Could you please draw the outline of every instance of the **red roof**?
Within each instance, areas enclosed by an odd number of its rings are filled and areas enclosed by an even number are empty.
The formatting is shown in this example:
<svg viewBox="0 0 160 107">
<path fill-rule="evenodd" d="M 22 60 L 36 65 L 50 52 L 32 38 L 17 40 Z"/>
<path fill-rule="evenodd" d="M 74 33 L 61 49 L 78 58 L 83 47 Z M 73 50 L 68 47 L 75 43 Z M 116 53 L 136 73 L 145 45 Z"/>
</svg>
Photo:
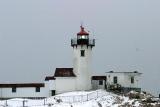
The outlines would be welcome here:
<svg viewBox="0 0 160 107">
<path fill-rule="evenodd" d="M 56 68 L 55 72 L 54 77 L 76 77 L 76 76 L 73 71 L 73 68 Z"/>
<path fill-rule="evenodd" d="M 83 26 L 80 26 L 81 30 L 79 33 L 76 34 L 81 36 L 82 35 L 89 35 L 89 33 L 85 31 Z"/>
</svg>

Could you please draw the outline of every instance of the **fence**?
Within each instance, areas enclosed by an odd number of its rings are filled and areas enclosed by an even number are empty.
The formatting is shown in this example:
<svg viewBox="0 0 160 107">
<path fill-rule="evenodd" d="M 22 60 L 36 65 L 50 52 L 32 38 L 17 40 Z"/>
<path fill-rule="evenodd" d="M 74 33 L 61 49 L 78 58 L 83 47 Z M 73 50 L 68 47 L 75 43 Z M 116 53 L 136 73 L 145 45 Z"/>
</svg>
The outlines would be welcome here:
<svg viewBox="0 0 160 107">
<path fill-rule="evenodd" d="M 68 103 L 79 102 L 83 102 L 98 98 L 99 97 L 100 97 L 104 96 L 104 92 L 100 91 L 95 91 L 84 95 L 80 95 L 66 96 L 55 96 L 55 99 L 58 99 L 63 102 Z"/>
<path fill-rule="evenodd" d="M 83 102 L 87 101 L 101 97 L 105 95 L 106 94 L 102 91 L 96 90 L 98 91 L 91 92 L 87 94 L 83 95 L 84 94 L 79 95 L 63 96 L 59 96 L 61 95 L 54 96 L 50 98 L 40 99 L 33 99 L 35 100 L 31 99 L 33 100 L 29 99 L 18 99 L 4 100 L 0 101 L 0 107 L 6 107 L 11 106 L 13 107 L 13 105 L 17 107 L 23 107 L 38 106 L 44 106 L 48 105 L 48 106 L 63 102 L 64 103 L 72 103 Z"/>
</svg>

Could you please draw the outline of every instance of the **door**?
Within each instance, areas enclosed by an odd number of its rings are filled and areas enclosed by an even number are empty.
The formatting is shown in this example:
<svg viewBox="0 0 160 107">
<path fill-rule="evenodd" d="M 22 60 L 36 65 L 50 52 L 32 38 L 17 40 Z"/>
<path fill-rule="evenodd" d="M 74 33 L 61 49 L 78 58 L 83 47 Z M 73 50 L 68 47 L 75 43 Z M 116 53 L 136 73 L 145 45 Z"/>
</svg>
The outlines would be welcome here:
<svg viewBox="0 0 160 107">
<path fill-rule="evenodd" d="M 51 90 L 51 96 L 54 96 L 55 94 L 55 90 Z"/>
<path fill-rule="evenodd" d="M 114 76 L 113 79 L 114 84 L 117 84 L 118 82 L 117 76 Z"/>
</svg>

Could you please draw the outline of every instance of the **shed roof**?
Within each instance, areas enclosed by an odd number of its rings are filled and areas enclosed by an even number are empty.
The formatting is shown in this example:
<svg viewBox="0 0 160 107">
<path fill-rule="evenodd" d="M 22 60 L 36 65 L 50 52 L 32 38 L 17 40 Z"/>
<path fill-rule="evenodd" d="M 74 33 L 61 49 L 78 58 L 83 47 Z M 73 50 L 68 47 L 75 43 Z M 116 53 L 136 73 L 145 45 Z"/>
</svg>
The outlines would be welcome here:
<svg viewBox="0 0 160 107">
<path fill-rule="evenodd" d="M 92 76 L 92 80 L 106 80 L 106 76 Z"/>
<path fill-rule="evenodd" d="M 55 80 L 56 78 L 53 76 L 47 76 L 45 79 L 45 81 L 51 80 Z"/>
<path fill-rule="evenodd" d="M 105 73 L 123 73 L 136 74 L 143 74 L 139 72 L 138 71 L 128 72 L 118 72 L 110 71 Z"/>
<path fill-rule="evenodd" d="M 18 87 L 44 87 L 44 83 L 17 83 L 15 84 L 0 84 L 0 88 L 5 88 Z"/>
<path fill-rule="evenodd" d="M 55 72 L 54 77 L 76 77 L 76 76 L 73 71 L 73 68 L 56 68 Z"/>
</svg>

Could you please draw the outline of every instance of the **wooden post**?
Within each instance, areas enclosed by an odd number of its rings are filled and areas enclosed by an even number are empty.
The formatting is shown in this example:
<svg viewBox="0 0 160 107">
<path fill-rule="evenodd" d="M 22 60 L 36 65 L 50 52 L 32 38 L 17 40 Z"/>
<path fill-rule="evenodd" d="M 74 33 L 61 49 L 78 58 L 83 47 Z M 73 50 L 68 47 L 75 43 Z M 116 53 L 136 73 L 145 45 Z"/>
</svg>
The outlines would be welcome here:
<svg viewBox="0 0 160 107">
<path fill-rule="evenodd" d="M 44 99 L 44 106 L 45 104 L 45 97 Z"/>
<path fill-rule="evenodd" d="M 23 102 L 22 100 L 23 106 L 21 107 L 25 107 L 25 102 L 26 102 L 28 101 L 24 99 Z"/>
<path fill-rule="evenodd" d="M 7 101 L 6 99 L 5 106 L 8 106 Z"/>
<path fill-rule="evenodd" d="M 83 95 L 81 95 L 81 102 L 83 102 Z"/>
<path fill-rule="evenodd" d="M 25 107 L 25 100 L 23 100 L 23 107 Z"/>
</svg>

